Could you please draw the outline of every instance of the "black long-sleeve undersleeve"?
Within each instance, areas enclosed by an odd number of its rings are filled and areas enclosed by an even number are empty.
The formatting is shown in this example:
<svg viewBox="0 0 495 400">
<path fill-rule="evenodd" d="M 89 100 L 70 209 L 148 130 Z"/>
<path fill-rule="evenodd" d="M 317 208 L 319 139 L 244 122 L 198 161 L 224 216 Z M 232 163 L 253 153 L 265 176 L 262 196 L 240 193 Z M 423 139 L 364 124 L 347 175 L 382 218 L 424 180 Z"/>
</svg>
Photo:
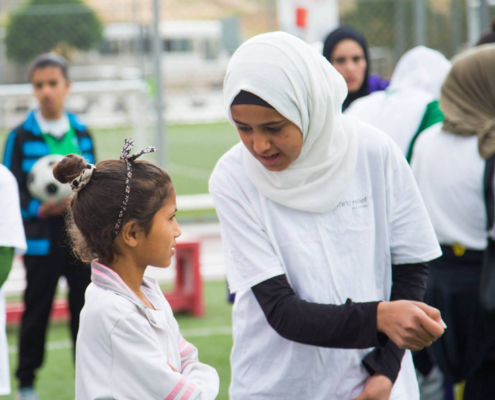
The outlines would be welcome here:
<svg viewBox="0 0 495 400">
<path fill-rule="evenodd" d="M 414 264 L 392 265 L 392 290 L 390 300 L 406 300 L 423 301 L 428 273 L 428 266 L 424 263 Z M 394 383 L 397 377 L 401 367 L 401 362 L 405 352 L 404 350 L 399 348 L 395 343 L 389 340 L 386 345 L 381 348 L 376 348 L 363 359 L 363 364 L 370 374 L 378 373 L 386 376 Z"/>
<path fill-rule="evenodd" d="M 354 303 L 349 298 L 344 305 L 321 304 L 308 302 L 300 299 L 290 286 L 285 275 L 280 275 L 252 287 L 253 292 L 265 315 L 268 322 L 276 332 L 286 339 L 300 343 L 323 347 L 340 348 L 360 348 L 377 347 L 371 353 L 364 358 L 363 363 L 370 374 L 379 373 L 388 377 L 394 382 L 397 377 L 404 351 L 400 349 L 383 334 L 377 331 L 377 307 L 379 302 Z M 405 299 L 421 301 L 426 286 L 427 268 L 426 263 L 392 266 L 393 282 L 391 300 Z"/>
<path fill-rule="evenodd" d="M 379 302 L 355 303 L 349 298 L 344 305 L 321 304 L 308 302 L 300 299 L 293 290 L 287 280 L 286 275 L 279 275 L 252 287 L 253 292 L 265 315 L 268 322 L 277 333 L 286 339 L 300 343 L 323 347 L 340 348 L 365 348 L 382 346 L 389 340 L 386 336 L 377 332 L 377 307 Z"/>
</svg>

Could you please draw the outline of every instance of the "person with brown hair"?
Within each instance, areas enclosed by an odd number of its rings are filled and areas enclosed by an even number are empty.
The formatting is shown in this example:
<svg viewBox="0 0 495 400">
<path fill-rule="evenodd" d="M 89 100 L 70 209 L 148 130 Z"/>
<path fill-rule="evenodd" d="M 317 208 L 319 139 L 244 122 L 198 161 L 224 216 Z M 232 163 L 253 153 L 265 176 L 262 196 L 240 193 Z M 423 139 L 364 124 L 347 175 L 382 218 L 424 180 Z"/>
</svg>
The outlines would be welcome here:
<svg viewBox="0 0 495 400">
<path fill-rule="evenodd" d="M 91 262 L 92 282 L 86 292 L 86 302 L 81 315 L 81 324 L 76 350 L 76 398 L 88 400 L 105 399 L 191 399 L 212 400 L 218 393 L 219 377 L 213 368 L 199 362 L 197 349 L 183 338 L 171 309 L 156 280 L 143 276 L 148 265 L 163 268 L 168 267 L 175 252 L 176 239 L 182 234 L 175 217 L 177 211 L 175 190 L 169 175 L 162 169 L 147 161 L 134 161 L 143 154 L 155 151 L 153 146 L 130 156 L 133 140 L 126 140 L 120 160 L 105 160 L 96 165 L 89 164 L 81 157 L 72 154 L 67 156 L 54 167 L 54 177 L 62 183 L 69 183 L 75 194 L 71 199 L 68 211 L 69 231 L 76 254 L 84 261 Z"/>
<path fill-rule="evenodd" d="M 481 271 L 489 235 L 493 234 L 492 227 L 488 227 L 484 182 L 484 177 L 492 182 L 493 176 L 486 176 L 487 161 L 495 155 L 495 45 L 491 44 L 473 48 L 455 58 L 452 68 L 443 85 L 440 100 L 440 107 L 445 116 L 444 122 L 433 126 L 420 135 L 415 145 L 411 165 L 443 253 L 442 257 L 431 262 L 425 297 L 425 302 L 439 309 L 449 329 L 428 351 L 447 379 L 454 384 L 466 380 L 464 400 L 480 400 L 491 399 L 495 390 L 495 326 L 490 323 L 490 315 L 480 304 L 480 287 L 483 281 Z"/>
</svg>

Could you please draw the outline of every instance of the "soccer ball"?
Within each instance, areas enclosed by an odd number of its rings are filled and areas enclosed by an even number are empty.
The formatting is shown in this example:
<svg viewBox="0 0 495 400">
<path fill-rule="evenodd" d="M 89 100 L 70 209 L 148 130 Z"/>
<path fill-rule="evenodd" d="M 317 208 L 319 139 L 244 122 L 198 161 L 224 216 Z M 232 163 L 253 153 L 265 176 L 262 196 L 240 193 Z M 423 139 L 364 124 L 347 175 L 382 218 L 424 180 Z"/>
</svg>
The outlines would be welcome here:
<svg viewBox="0 0 495 400">
<path fill-rule="evenodd" d="M 38 199 L 42 202 L 53 200 L 61 201 L 72 193 L 70 185 L 61 183 L 56 180 L 53 175 L 53 169 L 56 163 L 62 160 L 65 157 L 61 155 L 48 155 L 39 159 L 33 166 L 27 177 L 27 186 L 31 196 Z"/>
</svg>

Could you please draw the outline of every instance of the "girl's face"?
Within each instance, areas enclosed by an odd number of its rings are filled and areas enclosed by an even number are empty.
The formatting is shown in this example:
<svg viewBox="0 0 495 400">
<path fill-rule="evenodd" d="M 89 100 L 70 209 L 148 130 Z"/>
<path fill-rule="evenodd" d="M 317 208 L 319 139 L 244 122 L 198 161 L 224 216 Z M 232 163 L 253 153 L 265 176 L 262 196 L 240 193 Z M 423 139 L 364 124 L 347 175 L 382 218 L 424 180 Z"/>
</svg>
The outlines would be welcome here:
<svg viewBox="0 0 495 400">
<path fill-rule="evenodd" d="M 293 123 L 285 118 L 274 109 L 256 105 L 233 105 L 231 109 L 233 119 L 242 142 L 253 156 L 267 169 L 271 171 L 281 171 L 286 169 L 296 160 L 300 153 L 303 145 L 303 135 L 299 128 Z"/>
<path fill-rule="evenodd" d="M 355 40 L 350 39 L 346 39 L 339 42 L 335 47 L 331 56 L 331 63 L 344 78 L 347 84 L 349 93 L 355 93 L 360 89 L 364 82 L 367 65 L 365 55 L 363 49 Z"/>
<path fill-rule="evenodd" d="M 170 266 L 172 257 L 175 253 L 176 239 L 181 235 L 181 231 L 175 218 L 176 210 L 176 195 L 174 189 L 171 194 L 161 209 L 155 214 L 150 232 L 142 242 L 139 251 L 146 259 L 146 264 L 157 267 L 165 268 Z"/>
</svg>

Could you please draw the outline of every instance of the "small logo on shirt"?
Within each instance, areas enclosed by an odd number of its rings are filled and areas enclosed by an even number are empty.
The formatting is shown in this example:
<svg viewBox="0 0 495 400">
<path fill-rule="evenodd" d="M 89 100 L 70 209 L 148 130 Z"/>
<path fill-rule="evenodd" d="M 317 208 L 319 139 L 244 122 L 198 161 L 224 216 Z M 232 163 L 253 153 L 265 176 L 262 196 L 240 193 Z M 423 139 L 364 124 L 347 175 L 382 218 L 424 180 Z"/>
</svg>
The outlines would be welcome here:
<svg viewBox="0 0 495 400">
<path fill-rule="evenodd" d="M 342 201 L 338 204 L 336 208 L 345 207 L 352 207 L 352 209 L 362 208 L 366 208 L 372 200 L 374 198 L 371 196 L 366 196 L 361 198 L 352 200 L 346 200 Z"/>
</svg>

